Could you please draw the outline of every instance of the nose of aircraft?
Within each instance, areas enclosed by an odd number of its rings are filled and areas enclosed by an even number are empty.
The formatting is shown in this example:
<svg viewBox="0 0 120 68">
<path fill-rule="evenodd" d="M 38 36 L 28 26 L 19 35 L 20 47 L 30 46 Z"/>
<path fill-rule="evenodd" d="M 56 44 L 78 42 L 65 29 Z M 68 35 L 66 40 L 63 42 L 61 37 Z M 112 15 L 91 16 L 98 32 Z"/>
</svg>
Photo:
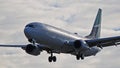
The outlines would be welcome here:
<svg viewBox="0 0 120 68">
<path fill-rule="evenodd" d="M 34 23 L 30 23 L 26 25 L 24 31 L 25 32 L 29 30 L 30 29 L 35 28 L 35 24 Z"/>
<path fill-rule="evenodd" d="M 29 26 L 28 28 L 28 24 L 24 29 L 24 33 L 27 38 L 30 38 L 30 34 L 31 30 Z"/>
<path fill-rule="evenodd" d="M 31 24 L 27 24 L 24 29 L 24 33 L 27 38 L 30 39 L 31 37 L 32 30 L 33 32 L 36 27 L 35 23 L 29 23 Z"/>
<path fill-rule="evenodd" d="M 39 31 L 44 27 L 42 23 L 37 22 L 33 22 L 28 24 L 27 24 L 24 29 L 24 33 L 27 38 L 30 39 L 31 39 L 32 36 L 30 36 L 34 34 L 34 31 L 35 33 L 37 29 Z"/>
</svg>

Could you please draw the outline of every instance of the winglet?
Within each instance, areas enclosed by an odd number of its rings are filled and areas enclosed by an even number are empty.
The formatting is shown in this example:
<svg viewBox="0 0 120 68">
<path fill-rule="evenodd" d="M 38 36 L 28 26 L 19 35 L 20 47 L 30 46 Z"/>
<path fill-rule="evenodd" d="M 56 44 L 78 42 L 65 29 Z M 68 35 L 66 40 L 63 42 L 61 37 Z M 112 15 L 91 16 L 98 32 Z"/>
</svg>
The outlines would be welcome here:
<svg viewBox="0 0 120 68">
<path fill-rule="evenodd" d="M 95 39 L 100 37 L 101 29 L 101 21 L 102 9 L 99 8 L 95 21 L 91 32 L 88 36 L 84 36 L 87 38 L 91 39 Z"/>
</svg>

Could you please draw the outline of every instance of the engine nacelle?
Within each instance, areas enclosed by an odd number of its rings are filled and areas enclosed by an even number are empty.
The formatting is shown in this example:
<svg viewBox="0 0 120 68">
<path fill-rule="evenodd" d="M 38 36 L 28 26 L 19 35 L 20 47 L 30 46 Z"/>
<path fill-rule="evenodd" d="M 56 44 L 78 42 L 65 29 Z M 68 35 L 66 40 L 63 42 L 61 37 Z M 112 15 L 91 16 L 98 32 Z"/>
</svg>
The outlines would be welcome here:
<svg viewBox="0 0 120 68">
<path fill-rule="evenodd" d="M 63 44 L 68 45 L 74 46 L 76 49 L 80 49 L 80 48 L 84 49 L 88 49 L 89 47 L 87 43 L 83 40 L 76 40 L 74 41 L 64 41 L 66 42 Z"/>
<path fill-rule="evenodd" d="M 31 45 L 33 44 L 28 44 L 25 48 L 26 53 L 31 54 L 29 55 L 34 55 L 35 56 L 40 55 L 40 51 L 41 51 L 39 47 L 37 46 Z"/>
<path fill-rule="evenodd" d="M 75 48 L 77 49 L 83 46 L 82 45 L 83 42 L 79 40 L 75 40 L 74 43 L 73 43 Z"/>
<path fill-rule="evenodd" d="M 74 47 L 77 49 L 81 48 L 84 49 L 89 49 L 89 47 L 87 43 L 83 40 L 75 40 L 74 43 Z"/>
</svg>

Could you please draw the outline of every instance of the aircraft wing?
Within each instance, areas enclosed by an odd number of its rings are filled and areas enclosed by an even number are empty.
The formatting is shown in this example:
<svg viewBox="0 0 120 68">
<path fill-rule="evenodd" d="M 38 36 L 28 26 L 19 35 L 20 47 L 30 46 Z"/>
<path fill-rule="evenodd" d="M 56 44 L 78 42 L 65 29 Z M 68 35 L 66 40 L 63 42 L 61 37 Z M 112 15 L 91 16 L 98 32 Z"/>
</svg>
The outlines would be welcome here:
<svg viewBox="0 0 120 68">
<path fill-rule="evenodd" d="M 25 47 L 27 45 L 6 45 L 0 44 L 0 47 Z"/>
<path fill-rule="evenodd" d="M 27 45 L 8 45 L 0 44 L 0 47 L 13 47 L 22 48 L 24 51 Z M 37 44 L 38 48 L 42 49 L 40 50 L 50 51 L 50 49 L 49 48 L 39 44 Z M 55 53 L 56 53 L 56 52 L 55 51 Z"/>
<path fill-rule="evenodd" d="M 103 47 L 113 46 L 116 45 L 120 45 L 120 36 L 117 36 L 115 37 L 103 38 L 90 40 L 85 40 L 89 46 L 90 47 L 97 46 L 102 48 Z"/>
</svg>

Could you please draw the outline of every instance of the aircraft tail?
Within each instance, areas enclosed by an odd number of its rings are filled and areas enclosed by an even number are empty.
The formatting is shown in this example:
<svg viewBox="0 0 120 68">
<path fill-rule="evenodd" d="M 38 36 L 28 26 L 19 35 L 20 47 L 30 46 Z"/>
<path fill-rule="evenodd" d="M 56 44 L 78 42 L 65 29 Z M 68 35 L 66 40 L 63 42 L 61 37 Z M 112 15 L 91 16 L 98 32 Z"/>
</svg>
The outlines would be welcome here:
<svg viewBox="0 0 120 68">
<path fill-rule="evenodd" d="M 92 39 L 96 39 L 100 37 L 101 29 L 101 21 L 102 9 L 99 8 L 95 21 L 91 32 L 88 36 L 84 36 L 87 38 Z"/>
</svg>

